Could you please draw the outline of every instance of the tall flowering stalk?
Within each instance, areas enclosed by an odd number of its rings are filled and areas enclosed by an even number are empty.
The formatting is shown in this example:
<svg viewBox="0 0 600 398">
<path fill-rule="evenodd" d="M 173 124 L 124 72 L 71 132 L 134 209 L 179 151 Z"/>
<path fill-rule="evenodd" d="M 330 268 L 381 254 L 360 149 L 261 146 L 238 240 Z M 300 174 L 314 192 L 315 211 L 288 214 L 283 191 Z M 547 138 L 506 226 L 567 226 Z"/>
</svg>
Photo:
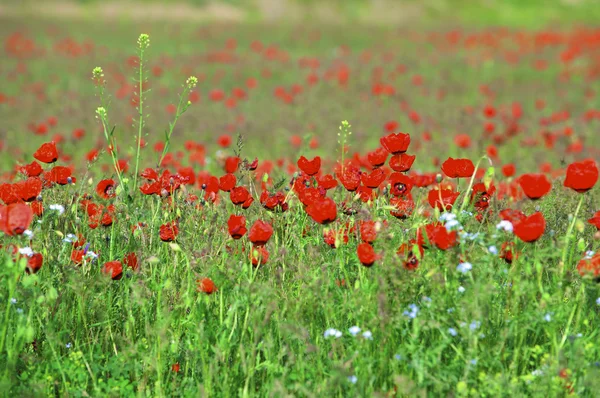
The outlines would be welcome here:
<svg viewBox="0 0 600 398">
<path fill-rule="evenodd" d="M 102 67 L 95 67 L 92 72 L 92 79 L 98 89 L 101 102 L 101 106 L 96 109 L 96 117 L 101 123 L 104 134 L 117 176 L 122 187 L 124 187 L 123 182 L 122 173 L 118 163 L 117 148 L 114 135 L 115 128 L 109 128 L 108 113 L 106 108 L 107 104 L 107 100 L 105 94 L 105 88 L 104 73 Z"/>
<path fill-rule="evenodd" d="M 136 162 L 134 178 L 134 191 L 137 190 L 137 184 L 139 167 L 139 163 L 141 146 L 142 132 L 144 124 L 143 105 L 144 98 L 143 97 L 144 68 L 144 56 L 145 50 L 149 47 L 150 43 L 149 34 L 140 34 L 138 39 L 139 59 L 138 83 L 139 87 L 139 102 L 138 109 L 139 113 L 138 128 L 137 146 L 136 157 Z"/>
<path fill-rule="evenodd" d="M 175 117 L 173 121 L 169 123 L 169 130 L 165 132 L 165 144 L 161 155 L 158 164 L 159 168 L 167 153 L 170 143 L 171 138 L 176 124 L 180 116 L 187 111 L 191 104 L 189 100 L 184 103 L 185 99 L 188 98 L 189 93 L 197 86 L 198 80 L 195 76 L 191 76 L 186 80 L 183 91 L 180 97 L 178 105 L 175 113 Z"/>
</svg>

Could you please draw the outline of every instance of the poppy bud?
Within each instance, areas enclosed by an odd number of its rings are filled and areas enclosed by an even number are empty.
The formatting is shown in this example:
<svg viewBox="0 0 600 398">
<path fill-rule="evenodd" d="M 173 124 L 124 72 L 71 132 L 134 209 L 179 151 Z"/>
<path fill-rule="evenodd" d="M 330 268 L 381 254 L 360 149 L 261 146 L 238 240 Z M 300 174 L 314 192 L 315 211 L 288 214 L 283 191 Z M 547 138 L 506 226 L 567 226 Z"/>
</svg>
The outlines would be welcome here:
<svg viewBox="0 0 600 398">
<path fill-rule="evenodd" d="M 204 190 L 205 190 L 207 186 L 206 183 L 204 183 L 201 185 L 201 189 Z"/>
<path fill-rule="evenodd" d="M 71 177 L 67 177 L 67 183 L 70 184 L 72 183 L 72 178 Z"/>
<path fill-rule="evenodd" d="M 268 173 L 264 173 L 262 179 L 262 180 L 264 183 L 268 182 L 269 177 Z"/>
<path fill-rule="evenodd" d="M 443 177 L 442 176 L 440 173 L 437 173 L 435 179 L 436 177 L 436 182 L 439 183 L 441 183 Z"/>
</svg>

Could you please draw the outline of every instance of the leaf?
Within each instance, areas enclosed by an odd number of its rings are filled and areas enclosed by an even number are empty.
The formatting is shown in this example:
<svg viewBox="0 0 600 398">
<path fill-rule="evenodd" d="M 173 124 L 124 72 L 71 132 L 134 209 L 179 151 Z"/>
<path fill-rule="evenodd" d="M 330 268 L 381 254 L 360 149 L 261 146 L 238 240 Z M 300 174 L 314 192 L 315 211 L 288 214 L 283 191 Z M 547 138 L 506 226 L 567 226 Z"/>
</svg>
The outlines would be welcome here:
<svg viewBox="0 0 600 398">
<path fill-rule="evenodd" d="M 495 168 L 493 167 L 489 167 L 486 171 L 486 172 L 483 178 L 483 181 L 487 191 L 488 188 L 489 189 L 495 174 Z"/>
</svg>

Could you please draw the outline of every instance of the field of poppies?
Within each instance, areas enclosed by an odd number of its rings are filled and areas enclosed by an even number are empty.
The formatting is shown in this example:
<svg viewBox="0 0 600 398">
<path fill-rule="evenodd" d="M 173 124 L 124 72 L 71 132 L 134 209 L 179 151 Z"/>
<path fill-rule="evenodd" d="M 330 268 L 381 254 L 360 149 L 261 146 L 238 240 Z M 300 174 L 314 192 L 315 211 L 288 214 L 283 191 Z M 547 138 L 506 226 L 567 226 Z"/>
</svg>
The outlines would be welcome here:
<svg viewBox="0 0 600 398">
<path fill-rule="evenodd" d="M 446 25 L 427 27 L 295 25 L 87 22 L 0 18 L 0 391 L 6 396 L 309 396 L 594 396 L 600 389 L 600 226 L 600 28 L 559 26 L 540 30 Z"/>
</svg>

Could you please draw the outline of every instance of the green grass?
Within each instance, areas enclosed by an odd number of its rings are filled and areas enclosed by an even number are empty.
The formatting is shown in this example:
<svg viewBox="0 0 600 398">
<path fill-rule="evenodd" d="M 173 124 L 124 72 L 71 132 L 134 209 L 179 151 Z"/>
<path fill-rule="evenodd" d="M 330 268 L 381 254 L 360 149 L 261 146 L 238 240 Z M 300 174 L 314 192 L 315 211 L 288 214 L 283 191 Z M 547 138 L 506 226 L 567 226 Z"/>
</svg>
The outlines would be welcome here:
<svg viewBox="0 0 600 398">
<path fill-rule="evenodd" d="M 128 97 L 118 100 L 119 79 L 132 84 L 140 70 L 126 66 L 139 32 L 149 32 L 151 43 L 145 55 L 150 90 L 145 94 L 142 135 L 150 144 L 141 151 L 140 168 L 155 167 L 161 153 L 151 147 L 164 140 L 173 116 L 165 111 L 167 104 L 176 104 L 188 76 L 198 75 L 201 101 L 191 106 L 174 127 L 169 152 L 185 154 L 171 169 L 190 165 L 184 143 L 189 140 L 205 145 L 207 165 L 192 164 L 196 173 L 224 174 L 219 158 L 240 151 L 241 158 L 284 163 L 269 173 L 273 181 L 292 179 L 286 167 L 301 156 L 321 156 L 326 173 L 341 156 L 337 129 L 343 119 L 352 124 L 347 157 L 377 148 L 386 122 L 396 119 L 413 140 L 408 152 L 417 155 L 413 170 L 438 173 L 434 158 L 467 157 L 477 161 L 492 142 L 482 134 L 482 108 L 491 101 L 479 91 L 484 83 L 497 93 L 492 103 L 505 112 L 515 100 L 523 105 L 522 133 L 500 145 L 494 181 L 498 186 L 509 182 L 500 174 L 501 165 L 515 162 L 519 173 L 537 172 L 544 161 L 556 171 L 581 158 L 598 156 L 598 122 L 584 122 L 581 113 L 596 106 L 585 90 L 600 90 L 598 80 L 584 78 L 594 57 L 578 59 L 571 81 L 559 79 L 564 67 L 558 60 L 562 46 L 523 53 L 517 66 L 506 63 L 499 45 L 485 61 L 488 48 L 441 50 L 419 30 L 356 26 L 347 32 L 331 26 L 212 25 L 202 26 L 149 23 L 72 23 L 65 27 L 35 19 L 27 22 L 5 19 L 0 28 L 2 38 L 23 29 L 45 53 L 26 58 L 4 57 L 0 60 L 1 93 L 16 100 L 16 105 L 0 104 L 3 144 L 0 172 L 11 178 L 16 164 L 31 163 L 34 150 L 57 134 L 66 136 L 59 151 L 72 157 L 57 164 L 74 164 L 77 183 L 43 190 L 44 215 L 31 223 L 32 238 L 1 236 L 3 246 L 30 247 L 44 256 L 44 265 L 37 274 L 25 275 L 26 258 L 15 261 L 7 249 L 0 253 L 0 389 L 3 395 L 24 396 L 505 396 L 564 396 L 570 393 L 591 397 L 600 389 L 599 284 L 580 276 L 575 267 L 586 251 L 600 250 L 596 230 L 585 222 L 598 209 L 598 187 L 582 196 L 561 186 L 563 177 L 555 178 L 552 193 L 538 201 L 493 197 L 491 217 L 480 224 L 471 214 L 455 211 L 466 232 L 479 235 L 450 250 L 428 249 L 416 272 L 406 271 L 396 249 L 416 236 L 416 230 L 438 216 L 424 200 L 429 189 L 413 188 L 416 210 L 406 221 L 391 218 L 386 195 L 366 205 L 339 186 L 329 194 L 339 204 L 344 200 L 358 208 L 356 215 L 343 215 L 338 204 L 338 219 L 329 229 L 372 219 L 382 224 L 374 248 L 382 256 L 370 269 L 361 265 L 356 254 L 358 235 L 350 233 L 349 242 L 333 250 L 322 241 L 325 228 L 309 218 L 295 194 L 284 189 L 291 207 L 284 213 L 269 212 L 258 203 L 262 173 L 237 172 L 238 185 L 250 186 L 256 201 L 247 211 L 234 207 L 224 192 L 219 203 L 189 204 L 188 192 L 203 196 L 198 185 L 177 191 L 170 199 L 143 195 L 132 189 L 138 137 L 137 110 Z M 116 199 L 101 199 L 94 190 L 101 178 L 117 178 L 94 112 L 101 102 L 91 81 L 93 67 L 102 66 L 111 100 L 106 107 L 121 159 L 129 160 L 128 187 L 119 187 Z M 273 222 L 274 233 L 267 245 L 269 261 L 255 269 L 248 258 L 253 248 L 247 238 L 230 239 L 226 221 L 232 213 L 246 215 L 249 228 L 256 219 Z M 547 221 L 546 234 L 530 245 L 496 228 L 498 210 L 511 207 L 528 213 L 541 210 Z M 297 60 L 310 55 L 320 59 L 319 76 L 342 63 L 351 70 L 346 88 L 327 80 L 311 88 L 304 83 L 309 70 L 300 68 Z M 209 100 L 209 90 L 243 87 L 248 77 L 257 77 L 260 85 L 233 109 Z M 89 193 L 95 202 L 116 207 L 116 223 L 92 230 L 80 202 Z M 567 108 L 573 117 L 547 127 L 555 133 L 573 127 L 574 137 L 559 136 L 554 148 L 545 148 L 540 119 Z M 113 281 L 101 272 L 102 265 L 132 252 L 138 253 L 140 270 L 123 269 L 123 279 Z M 52 49 L 63 37 L 94 41 L 95 52 L 72 58 Z M 78 266 L 71 259 L 73 247 L 63 238 L 81 232 L 98 258 Z M 287 51 L 289 61 L 266 61 L 249 49 L 254 39 Z M 393 97 L 372 97 L 372 73 L 379 66 L 397 90 Z M 205 55 L 222 50 L 227 39 L 237 38 L 236 63 L 212 63 Z M 289 106 L 274 98 L 274 89 L 302 83 L 304 90 Z M 159 240 L 159 226 L 178 219 L 180 232 L 174 244 Z M 59 124 L 43 137 L 28 131 L 28 124 L 42 122 L 55 115 Z M 521 255 L 510 265 L 492 251 L 512 241 Z M 219 290 L 210 296 L 198 291 L 197 279 L 212 278 Z M 216 139 L 235 123 L 232 148 L 219 148 Z M 464 150 L 453 144 L 455 134 L 470 133 L 474 145 Z M 565 150 L 575 136 L 586 144 L 581 154 Z M 84 155 L 93 147 L 103 149 L 97 162 L 88 165 Z M 401 103 L 421 113 L 422 123 L 413 123 Z M 85 128 L 86 136 L 81 141 L 69 138 L 74 128 Z M 289 144 L 292 134 L 306 138 L 299 149 Z M 544 72 L 531 67 L 540 58 L 550 63 Z M 406 65 L 408 72 L 389 78 L 398 64 Z M 456 270 L 463 260 L 473 264 L 470 273 Z M 523 139 L 538 138 L 538 146 L 524 148 Z M 324 336 L 331 327 L 342 332 L 339 338 Z M 311 150 L 307 144 L 312 137 L 319 138 L 320 146 Z M 423 76 L 422 88 L 411 83 L 416 74 Z M 163 76 L 153 77 L 152 67 L 161 65 Z M 64 215 L 50 209 L 51 204 L 62 204 Z M 478 32 L 477 27 L 462 28 L 464 36 Z M 545 110 L 535 110 L 538 99 L 546 100 Z M 131 228 L 141 221 L 146 226 L 133 234 Z M 359 325 L 361 332 L 353 337 L 348 329 Z M 341 44 L 353 49 L 348 55 L 339 51 Z M 31 86 L 43 86 L 44 100 Z M 570 226 L 575 226 L 570 241 L 564 240 Z M 469 180 L 458 183 L 465 196 Z M 373 54 L 370 63 L 363 60 L 365 50 Z M 272 77 L 260 77 L 266 67 Z M 28 71 L 15 73 L 23 63 Z M 497 118 L 499 132 L 506 126 Z"/>
</svg>

